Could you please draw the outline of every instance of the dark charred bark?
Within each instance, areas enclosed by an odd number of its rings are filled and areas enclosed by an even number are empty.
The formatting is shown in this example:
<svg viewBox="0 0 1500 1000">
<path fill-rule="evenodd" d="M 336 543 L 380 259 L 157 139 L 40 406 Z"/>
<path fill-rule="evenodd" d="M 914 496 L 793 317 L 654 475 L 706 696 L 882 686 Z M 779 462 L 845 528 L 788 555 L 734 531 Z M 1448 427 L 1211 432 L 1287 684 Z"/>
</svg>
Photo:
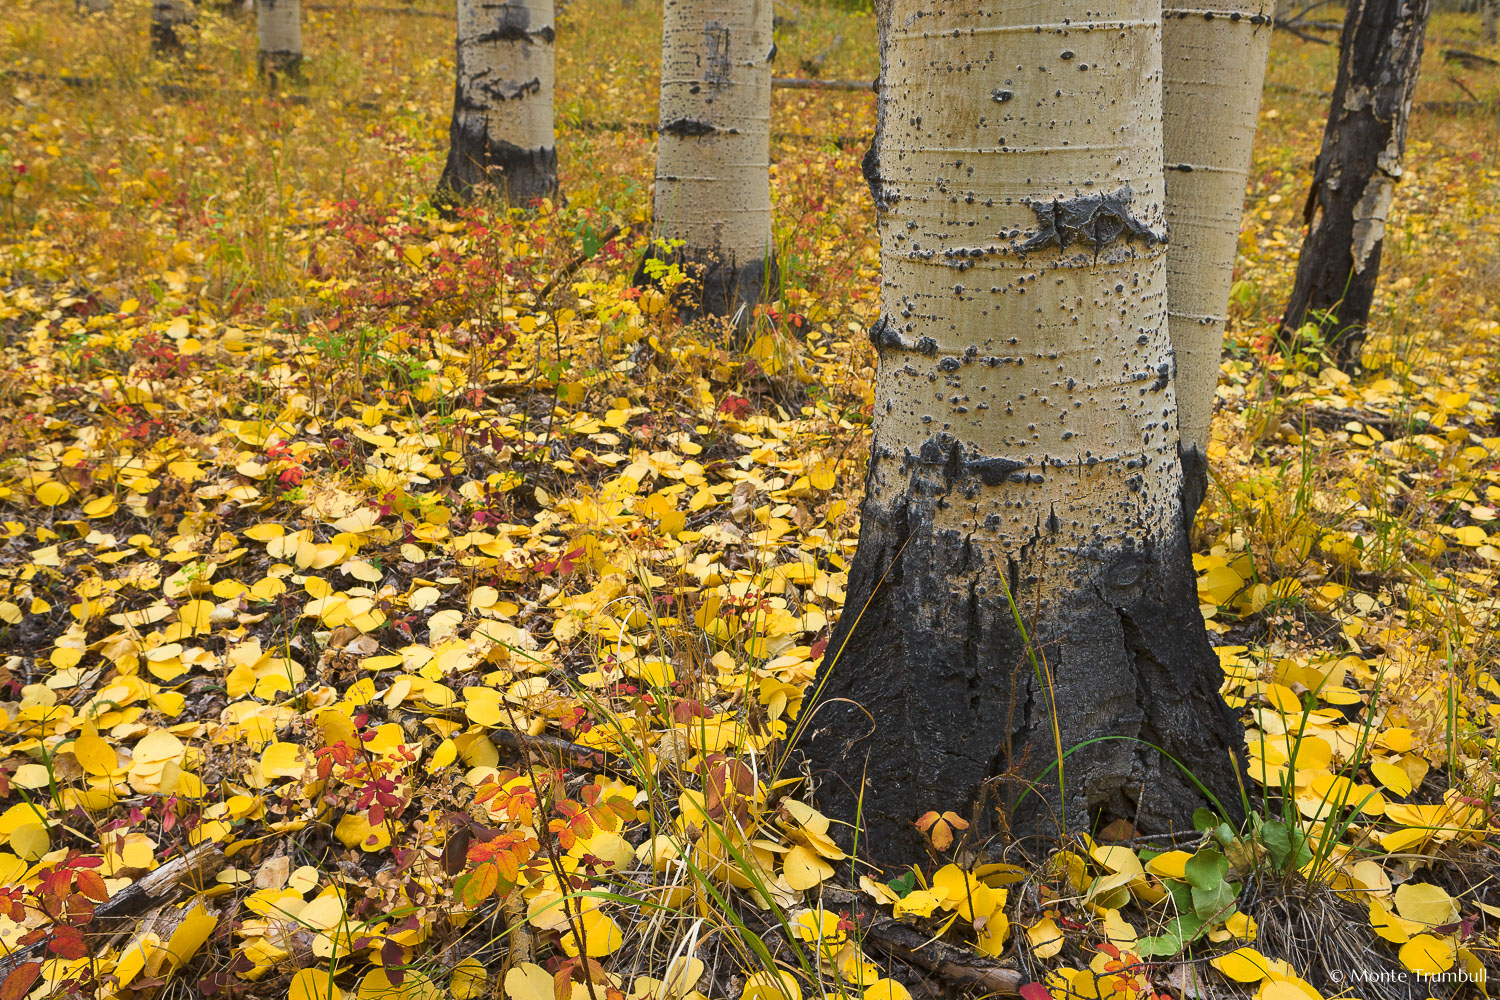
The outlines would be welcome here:
<svg viewBox="0 0 1500 1000">
<path fill-rule="evenodd" d="M 866 502 L 844 612 L 828 646 L 819 680 L 827 682 L 806 732 L 824 809 L 852 821 L 863 775 L 862 843 L 883 867 L 923 858 L 923 842 L 913 822 L 922 811 L 951 809 L 979 823 L 967 833 L 974 845 L 998 833 L 1045 840 L 1124 817 L 1143 833 L 1189 830 L 1194 809 L 1209 802 L 1168 754 L 1219 795 L 1233 822 L 1239 811 L 1236 778 L 1245 731 L 1218 693 L 1223 675 L 1202 623 L 1185 527 L 1179 521 L 1155 537 L 1146 529 L 1123 545 L 1096 545 L 1079 559 L 1075 536 L 1060 534 L 1056 518 L 1040 524 L 1021 561 L 1002 564 L 970 536 L 933 529 L 934 512 L 972 487 L 961 457 L 940 463 L 904 460 L 876 441 L 869 475 L 908 477 L 904 498 L 887 510 Z M 1066 756 L 1062 793 L 1056 767 L 1058 736 Z M 1018 630 L 1008 593 L 1013 594 L 1026 632 Z M 1055 566 L 1078 566 L 1062 585 Z"/>
<path fill-rule="evenodd" d="M 653 246 L 639 264 L 633 280 L 635 287 L 645 287 L 654 283 L 647 270 L 647 261 L 666 259 L 676 263 L 690 279 L 673 291 L 672 303 L 680 320 L 685 321 L 709 316 L 735 320 L 737 330 L 747 327 L 755 307 L 762 301 L 774 300 L 778 292 L 780 278 L 778 265 L 774 256 L 742 263 L 726 260 L 718 251 L 684 248 L 671 257 L 664 256 L 658 247 Z"/>
<path fill-rule="evenodd" d="M 291 51 L 263 51 L 258 52 L 258 70 L 261 78 L 270 86 L 274 86 L 281 82 L 299 83 L 303 81 L 302 66 L 303 58 L 302 53 Z"/>
<path fill-rule="evenodd" d="M 159 58 L 181 57 L 186 48 L 181 30 L 191 24 L 194 18 L 192 9 L 181 3 L 175 3 L 170 0 L 154 0 L 149 29 L 150 48 L 153 55 Z"/>
<path fill-rule="evenodd" d="M 464 127 L 457 110 L 450 125 L 450 145 L 448 157 L 438 185 L 436 201 L 445 211 L 487 193 L 504 199 L 513 207 L 527 207 L 539 199 L 556 197 L 558 190 L 556 147 L 525 149 L 508 142 L 491 140 L 475 118 L 475 127 Z"/>
<path fill-rule="evenodd" d="M 1346 371 L 1356 366 L 1365 340 L 1379 272 L 1385 218 L 1402 171 L 1407 124 L 1417 79 L 1431 0 L 1350 0 L 1343 26 L 1339 67 L 1328 120 L 1303 214 L 1309 229 L 1301 250 L 1294 288 L 1282 319 L 1282 334 L 1292 335 L 1307 322 L 1316 323 L 1333 346 L 1335 361 Z"/>
<path fill-rule="evenodd" d="M 1208 464 L 1206 455 L 1195 447 L 1179 443 L 1179 456 L 1182 468 L 1183 487 L 1182 492 L 1182 513 L 1184 529 L 1188 532 L 1189 536 L 1198 511 L 1207 494 L 1208 482 Z"/>
</svg>

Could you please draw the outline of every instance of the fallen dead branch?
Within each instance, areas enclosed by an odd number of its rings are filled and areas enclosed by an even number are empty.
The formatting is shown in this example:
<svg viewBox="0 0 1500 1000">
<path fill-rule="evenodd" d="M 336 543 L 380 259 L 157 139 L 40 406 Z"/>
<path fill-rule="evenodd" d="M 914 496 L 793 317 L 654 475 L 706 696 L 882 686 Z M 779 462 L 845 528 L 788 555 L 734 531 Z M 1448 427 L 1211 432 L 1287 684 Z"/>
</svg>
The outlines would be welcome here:
<svg viewBox="0 0 1500 1000">
<path fill-rule="evenodd" d="M 201 844 L 165 863 L 115 894 L 95 908 L 93 915 L 105 932 L 117 931 L 127 921 L 153 908 L 171 903 L 181 894 L 200 891 L 210 884 L 228 862 L 219 845 L 210 842 Z M 44 939 L 0 957 L 0 981 L 16 968 L 42 955 L 47 943 Z"/>
</svg>

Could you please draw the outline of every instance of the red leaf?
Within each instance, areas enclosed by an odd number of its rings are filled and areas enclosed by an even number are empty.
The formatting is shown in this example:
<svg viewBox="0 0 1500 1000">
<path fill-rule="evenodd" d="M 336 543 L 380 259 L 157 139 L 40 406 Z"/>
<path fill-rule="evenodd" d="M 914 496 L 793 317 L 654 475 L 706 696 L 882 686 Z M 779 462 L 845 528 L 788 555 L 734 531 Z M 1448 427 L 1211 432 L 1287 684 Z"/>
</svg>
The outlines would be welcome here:
<svg viewBox="0 0 1500 1000">
<path fill-rule="evenodd" d="M 69 960 L 83 958 L 88 955 L 88 950 L 81 932 L 76 927 L 64 926 L 56 928 L 51 939 L 48 943 L 48 950 L 60 957 Z"/>
<path fill-rule="evenodd" d="M 42 967 L 41 962 L 32 962 L 17 967 L 8 975 L 0 986 L 0 1000 L 22 1000 L 29 992 L 41 973 Z"/>
<path fill-rule="evenodd" d="M 1021 986 L 1018 991 L 1024 1000 L 1053 1000 L 1052 994 L 1041 982 L 1032 982 Z"/>
</svg>

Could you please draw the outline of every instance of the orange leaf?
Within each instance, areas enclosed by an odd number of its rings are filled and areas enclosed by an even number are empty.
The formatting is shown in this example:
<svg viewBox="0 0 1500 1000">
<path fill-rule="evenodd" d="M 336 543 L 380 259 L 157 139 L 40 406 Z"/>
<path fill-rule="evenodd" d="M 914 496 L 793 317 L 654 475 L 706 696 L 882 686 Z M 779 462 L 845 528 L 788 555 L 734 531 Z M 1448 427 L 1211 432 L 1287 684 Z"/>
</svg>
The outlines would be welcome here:
<svg viewBox="0 0 1500 1000">
<path fill-rule="evenodd" d="M 27 995 L 42 971 L 42 966 L 40 962 L 31 962 L 15 968 L 0 985 L 0 1000 L 21 1000 Z"/>
<path fill-rule="evenodd" d="M 97 873 L 87 870 L 80 870 L 75 873 L 75 883 L 79 892 L 95 902 L 105 902 L 109 897 L 108 891 L 103 880 Z"/>
</svg>

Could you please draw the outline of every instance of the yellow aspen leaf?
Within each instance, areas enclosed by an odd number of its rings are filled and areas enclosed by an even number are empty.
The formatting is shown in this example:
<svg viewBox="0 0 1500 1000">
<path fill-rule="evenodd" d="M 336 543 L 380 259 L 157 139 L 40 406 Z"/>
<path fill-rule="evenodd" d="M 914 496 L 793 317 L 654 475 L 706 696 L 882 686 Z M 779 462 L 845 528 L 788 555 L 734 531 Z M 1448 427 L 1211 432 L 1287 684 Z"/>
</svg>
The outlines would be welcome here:
<svg viewBox="0 0 1500 1000">
<path fill-rule="evenodd" d="M 212 601 L 197 599 L 187 601 L 178 609 L 179 620 L 185 627 L 191 629 L 194 634 L 207 634 L 212 630 L 211 617 L 216 606 Z"/>
<path fill-rule="evenodd" d="M 504 992 L 509 1000 L 554 1000 L 553 977 L 542 967 L 533 963 L 525 962 L 514 966 L 506 973 L 504 981 Z"/>
<path fill-rule="evenodd" d="M 1380 761 L 1370 763 L 1370 770 L 1374 778 L 1385 788 L 1396 795 L 1404 796 L 1410 793 L 1413 787 L 1409 776 L 1404 769 L 1394 764 Z"/>
<path fill-rule="evenodd" d="M 803 996 L 800 985 L 793 974 L 783 969 L 774 972 L 762 971 L 748 976 L 739 1000 L 802 1000 Z"/>
<path fill-rule="evenodd" d="M 994 909 L 991 889 L 981 883 L 970 873 L 964 871 L 955 864 L 948 864 L 934 873 L 932 880 L 933 888 L 946 894 L 943 906 L 954 910 L 961 916 L 972 923 L 977 915 L 984 916 Z"/>
<path fill-rule="evenodd" d="M 1057 955 L 1061 950 L 1065 941 L 1063 933 L 1056 921 L 1051 918 L 1044 918 L 1026 928 L 1026 934 L 1034 955 L 1041 959 L 1049 959 Z"/>
<path fill-rule="evenodd" d="M 8 842 L 15 855 L 28 862 L 37 860 L 50 850 L 50 836 L 46 827 L 40 824 L 25 824 L 12 831 Z"/>
<path fill-rule="evenodd" d="M 70 499 L 72 492 L 67 486 L 57 481 L 50 480 L 37 487 L 35 494 L 37 501 L 47 506 L 58 506 Z"/>
<path fill-rule="evenodd" d="M 1262 984 L 1255 996 L 1256 1000 L 1319 1000 L 1319 995 L 1315 992 L 1311 993 L 1297 982 L 1287 979 L 1269 979 Z"/>
<path fill-rule="evenodd" d="M 1228 978 L 1237 982 L 1246 983 L 1258 982 L 1270 974 L 1272 967 L 1268 959 L 1253 948 L 1244 947 L 1211 960 L 1210 965 Z"/>
<path fill-rule="evenodd" d="M 1475 547 L 1485 544 L 1489 539 L 1484 529 L 1476 525 L 1469 525 L 1454 530 L 1453 536 L 1459 544 L 1469 547 Z"/>
<path fill-rule="evenodd" d="M 132 757 L 132 767 L 137 768 L 146 765 L 180 760 L 186 748 L 178 737 L 164 729 L 154 729 L 134 745 Z"/>
<path fill-rule="evenodd" d="M 479 687 L 465 687 L 463 690 L 465 702 L 465 712 L 472 723 L 489 728 L 498 728 L 506 725 L 510 713 L 502 705 L 502 693 L 496 689 Z"/>
<path fill-rule="evenodd" d="M 617 923 L 606 913 L 599 909 L 586 909 L 577 921 L 583 937 L 582 950 L 572 929 L 563 935 L 560 943 L 567 954 L 572 957 L 577 957 L 581 949 L 587 957 L 596 958 L 607 956 L 618 950 L 623 945 L 623 933 Z"/>
<path fill-rule="evenodd" d="M 1136 853 L 1127 847 L 1119 846 L 1098 846 L 1090 852 L 1095 861 L 1112 872 L 1133 875 L 1143 874 L 1143 867 Z"/>
<path fill-rule="evenodd" d="M 472 957 L 458 962 L 451 971 L 448 986 L 449 991 L 456 1000 L 473 1000 L 485 993 L 488 982 L 488 972 L 482 963 Z"/>
<path fill-rule="evenodd" d="M 1102 922 L 1106 936 L 1110 943 L 1123 950 L 1134 950 L 1138 942 L 1138 935 L 1134 927 L 1121 916 L 1118 909 L 1107 909 L 1103 915 Z"/>
<path fill-rule="evenodd" d="M 112 516 L 118 509 L 118 503 L 113 496 L 105 495 L 89 501 L 83 505 L 83 511 L 86 517 L 96 519 Z"/>
<path fill-rule="evenodd" d="M 804 846 L 796 845 L 788 852 L 783 860 L 783 870 L 788 886 L 798 891 L 809 889 L 833 875 L 834 869 L 816 853 Z"/>
<path fill-rule="evenodd" d="M 1421 934 L 1412 938 L 1400 948 L 1399 960 L 1410 971 L 1428 976 L 1434 976 L 1447 971 L 1455 964 L 1456 950 L 1451 940 L 1427 934 Z"/>
<path fill-rule="evenodd" d="M 96 735 L 83 735 L 74 742 L 74 754 L 84 772 L 92 776 L 103 777 L 110 775 L 118 768 L 118 756 L 112 746 L 104 739 Z"/>
<path fill-rule="evenodd" d="M 1190 852 L 1179 850 L 1173 850 L 1154 857 L 1145 863 L 1144 867 L 1147 872 L 1164 878 L 1185 879 L 1185 865 L 1193 856 Z"/>
<path fill-rule="evenodd" d="M 1405 883 L 1397 888 L 1394 895 L 1394 903 L 1397 913 L 1405 919 L 1430 926 L 1446 924 L 1456 920 L 1458 915 L 1456 903 L 1443 888 L 1425 883 Z"/>
<path fill-rule="evenodd" d="M 35 763 L 31 763 L 19 766 L 11 777 L 12 783 L 20 788 L 32 790 L 50 787 L 52 777 L 46 765 Z"/>
<path fill-rule="evenodd" d="M 911 1000 L 911 994 L 904 985 L 894 979 L 883 978 L 877 980 L 863 992 L 863 1000 Z"/>
<path fill-rule="evenodd" d="M 192 959 L 217 927 L 218 917 L 200 902 L 191 909 L 172 933 L 164 950 L 166 957 L 174 968 L 184 967 Z"/>
<path fill-rule="evenodd" d="M 900 917 L 907 916 L 930 917 L 946 898 L 945 893 L 940 890 L 917 890 L 910 892 L 893 904 L 893 916 Z"/>
<path fill-rule="evenodd" d="M 1245 941 L 1254 941 L 1257 935 L 1257 925 L 1255 919 L 1242 912 L 1236 912 L 1225 920 L 1224 927 L 1232 935 Z"/>
<path fill-rule="evenodd" d="M 288 988 L 288 1000 L 342 1000 L 343 993 L 334 982 L 329 971 L 322 969 L 302 969 L 294 975 Z"/>
<path fill-rule="evenodd" d="M 457 759 L 457 746 L 451 738 L 445 738 L 433 752 L 429 760 L 429 765 L 434 769 L 439 769 L 449 766 Z"/>
<path fill-rule="evenodd" d="M 307 765 L 303 755 L 303 748 L 298 744 L 286 742 L 278 742 L 268 745 L 262 753 L 260 760 L 261 772 L 266 778 L 301 777 Z"/>
<path fill-rule="evenodd" d="M 1369 921 L 1372 928 L 1379 937 L 1397 944 L 1407 942 L 1413 934 L 1421 930 L 1423 925 L 1416 922 L 1407 920 L 1395 914 L 1378 899 L 1372 898 L 1368 902 Z"/>
</svg>

